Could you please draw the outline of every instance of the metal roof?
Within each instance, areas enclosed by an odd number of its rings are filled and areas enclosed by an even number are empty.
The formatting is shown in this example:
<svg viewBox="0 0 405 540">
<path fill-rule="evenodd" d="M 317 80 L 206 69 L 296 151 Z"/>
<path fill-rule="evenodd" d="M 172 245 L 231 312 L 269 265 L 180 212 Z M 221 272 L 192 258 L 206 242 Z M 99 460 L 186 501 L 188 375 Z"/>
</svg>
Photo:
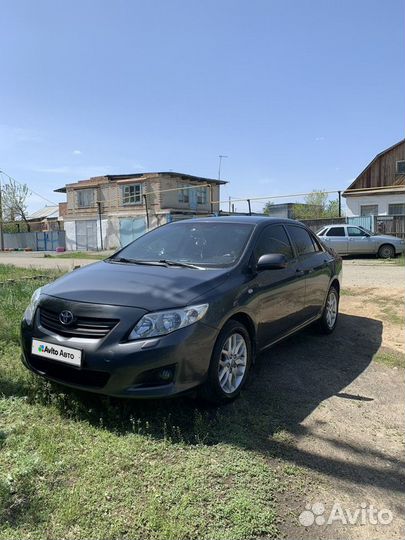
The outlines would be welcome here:
<svg viewBox="0 0 405 540">
<path fill-rule="evenodd" d="M 28 218 L 30 220 L 54 219 L 60 218 L 59 217 L 59 206 L 46 206 L 42 208 L 29 215 Z"/>
</svg>

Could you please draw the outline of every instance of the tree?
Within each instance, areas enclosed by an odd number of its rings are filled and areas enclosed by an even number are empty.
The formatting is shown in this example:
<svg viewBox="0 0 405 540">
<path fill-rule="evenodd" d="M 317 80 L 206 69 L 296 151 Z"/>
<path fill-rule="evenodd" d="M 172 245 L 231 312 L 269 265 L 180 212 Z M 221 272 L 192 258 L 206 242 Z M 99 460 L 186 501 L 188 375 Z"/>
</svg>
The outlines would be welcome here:
<svg viewBox="0 0 405 540">
<path fill-rule="evenodd" d="M 263 213 L 266 215 L 270 215 L 271 213 L 271 206 L 275 204 L 274 203 L 273 201 L 268 201 L 265 205 L 263 209 Z"/>
<path fill-rule="evenodd" d="M 3 222 L 12 222 L 20 220 L 24 221 L 29 232 L 30 230 L 30 224 L 27 218 L 27 200 L 31 193 L 27 185 L 18 183 L 10 178 L 8 183 L 3 186 L 2 191 Z"/>
<path fill-rule="evenodd" d="M 328 200 L 328 193 L 322 190 L 314 190 L 305 196 L 305 204 L 298 204 L 294 209 L 294 219 L 311 219 L 334 218 L 339 216 L 339 206 L 338 199 L 332 200 Z"/>
</svg>

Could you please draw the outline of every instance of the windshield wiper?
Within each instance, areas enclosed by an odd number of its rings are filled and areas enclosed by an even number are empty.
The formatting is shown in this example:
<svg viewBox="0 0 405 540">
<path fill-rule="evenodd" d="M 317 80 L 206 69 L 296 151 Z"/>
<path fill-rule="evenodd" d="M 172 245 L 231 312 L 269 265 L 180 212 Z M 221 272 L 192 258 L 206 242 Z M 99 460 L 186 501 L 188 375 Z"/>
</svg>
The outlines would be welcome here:
<svg viewBox="0 0 405 540">
<path fill-rule="evenodd" d="M 166 259 L 156 260 L 143 260 L 133 259 L 122 257 L 114 257 L 107 259 L 111 262 L 116 262 L 121 263 L 141 265 L 164 266 L 175 266 L 189 268 L 198 269 L 202 269 L 202 267 L 189 263 L 174 261 Z"/>
<path fill-rule="evenodd" d="M 165 264 L 168 266 L 176 266 L 180 267 L 198 269 L 202 269 L 202 267 L 191 263 L 188 263 L 176 261 L 166 259 L 162 259 L 158 262 L 161 263 Z"/>
<path fill-rule="evenodd" d="M 151 261 L 145 260 L 131 259 L 123 257 L 113 257 L 109 259 L 107 259 L 111 262 L 115 262 L 131 264 L 142 265 L 144 265 L 165 266 L 165 263 L 158 261 Z"/>
</svg>

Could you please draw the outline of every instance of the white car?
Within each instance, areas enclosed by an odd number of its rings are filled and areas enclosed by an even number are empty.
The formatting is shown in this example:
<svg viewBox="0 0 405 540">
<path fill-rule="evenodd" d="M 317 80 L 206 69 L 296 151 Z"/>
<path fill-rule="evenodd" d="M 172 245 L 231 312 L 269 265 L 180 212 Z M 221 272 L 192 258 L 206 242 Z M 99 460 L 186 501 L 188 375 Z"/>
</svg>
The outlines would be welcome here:
<svg viewBox="0 0 405 540">
<path fill-rule="evenodd" d="M 405 252 L 405 241 L 397 237 L 389 235 L 378 235 L 360 226 L 344 224 L 337 224 L 324 227 L 316 234 L 322 241 L 340 255 L 375 254 L 382 258 L 393 258 L 397 255 Z"/>
</svg>

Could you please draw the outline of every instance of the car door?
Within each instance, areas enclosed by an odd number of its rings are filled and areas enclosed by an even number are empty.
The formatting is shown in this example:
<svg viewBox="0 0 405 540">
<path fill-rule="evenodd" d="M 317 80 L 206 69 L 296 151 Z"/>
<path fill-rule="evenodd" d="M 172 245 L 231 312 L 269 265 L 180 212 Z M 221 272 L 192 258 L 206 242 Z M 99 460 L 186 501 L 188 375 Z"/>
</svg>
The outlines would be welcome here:
<svg viewBox="0 0 405 540">
<path fill-rule="evenodd" d="M 287 264 L 286 268 L 259 271 L 251 283 L 252 297 L 250 309 L 255 313 L 258 327 L 258 347 L 261 349 L 285 335 L 302 322 L 304 315 L 305 279 L 303 273 L 298 271 L 298 263 L 289 238 L 282 224 L 268 225 L 260 234 L 253 251 L 254 264 L 263 254 L 282 253 L 287 257 Z"/>
<path fill-rule="evenodd" d="M 331 226 L 322 237 L 322 241 L 323 241 L 329 246 L 337 253 L 342 255 L 348 253 L 348 239 L 346 231 L 345 226 L 341 225 L 342 226 Z"/>
<path fill-rule="evenodd" d="M 298 259 L 298 271 L 303 272 L 305 279 L 304 319 L 309 320 L 317 316 L 322 310 L 328 290 L 331 277 L 331 271 L 329 267 L 329 262 L 332 256 L 324 250 L 314 235 L 304 227 L 299 225 L 292 225 L 288 224 L 286 228 L 297 253 Z"/>
<path fill-rule="evenodd" d="M 354 226 L 347 226 L 348 236 L 348 254 L 370 254 L 376 251 L 374 243 L 372 238 L 363 230 L 358 227 Z"/>
</svg>

